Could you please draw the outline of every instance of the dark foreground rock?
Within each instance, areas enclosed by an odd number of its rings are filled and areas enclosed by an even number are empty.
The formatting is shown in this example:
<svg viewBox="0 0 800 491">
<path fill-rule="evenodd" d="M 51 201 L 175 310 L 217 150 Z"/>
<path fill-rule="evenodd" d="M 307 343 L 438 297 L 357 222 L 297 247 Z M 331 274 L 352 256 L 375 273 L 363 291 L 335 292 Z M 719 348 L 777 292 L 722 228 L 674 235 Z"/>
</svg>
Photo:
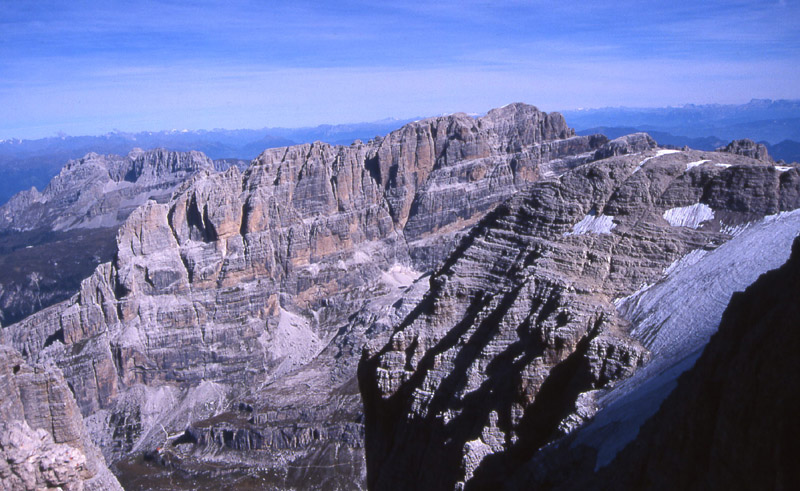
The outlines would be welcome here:
<svg viewBox="0 0 800 491">
<path fill-rule="evenodd" d="M 644 425 L 639 435 L 597 478 L 596 483 L 606 489 L 792 489 L 800 483 L 800 471 L 796 464 L 796 443 L 800 437 L 800 424 L 794 410 L 800 403 L 800 382 L 796 368 L 796 354 L 800 348 L 800 242 L 796 239 L 790 260 L 780 268 L 765 274 L 743 292 L 733 295 L 719 327 L 693 369 L 681 377 L 676 388 L 655 416 Z"/>
</svg>

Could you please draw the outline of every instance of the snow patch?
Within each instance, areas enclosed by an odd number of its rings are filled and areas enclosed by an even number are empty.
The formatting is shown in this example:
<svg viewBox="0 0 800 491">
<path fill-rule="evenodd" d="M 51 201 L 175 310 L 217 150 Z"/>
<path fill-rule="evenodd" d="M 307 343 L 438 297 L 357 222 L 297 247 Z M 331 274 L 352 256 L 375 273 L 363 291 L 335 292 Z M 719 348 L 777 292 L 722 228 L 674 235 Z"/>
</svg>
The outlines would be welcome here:
<svg viewBox="0 0 800 491">
<path fill-rule="evenodd" d="M 660 156 L 681 152 L 678 150 L 662 149 L 657 151 L 655 155 L 650 157 L 646 158 L 639 163 L 632 173 L 632 174 L 638 172 L 643 166 L 647 162 L 655 158 L 662 157 Z"/>
<path fill-rule="evenodd" d="M 699 166 L 710 161 L 710 160 L 705 159 L 707 160 L 701 160 L 688 163 L 687 164 L 686 170 Z"/>
<path fill-rule="evenodd" d="M 728 235 L 735 236 L 741 233 L 749 227 L 752 223 L 748 223 L 737 225 L 727 225 L 721 223 L 720 232 Z"/>
<path fill-rule="evenodd" d="M 680 271 L 695 264 L 705 256 L 708 251 L 701 249 L 693 249 L 691 252 L 675 261 L 662 272 L 667 275 Z"/>
<path fill-rule="evenodd" d="M 674 208 L 665 211 L 662 217 L 669 222 L 671 226 L 678 227 L 687 227 L 697 229 L 701 223 L 714 219 L 714 211 L 707 205 L 702 203 L 698 203 L 690 206 Z"/>
<path fill-rule="evenodd" d="M 785 166 L 775 165 L 774 168 L 780 172 L 785 172 L 790 170 L 793 168 L 790 166 Z"/>
<path fill-rule="evenodd" d="M 656 152 L 656 153 L 655 157 L 659 157 L 664 155 L 677 153 L 681 151 L 680 150 L 670 149 L 661 149 Z"/>
<path fill-rule="evenodd" d="M 725 168 L 727 168 L 731 167 L 732 164 L 720 163 L 715 163 L 714 165 L 718 167 Z"/>
<path fill-rule="evenodd" d="M 614 216 L 602 215 L 597 216 L 589 214 L 585 216 L 583 219 L 574 225 L 571 232 L 568 232 L 564 235 L 579 235 L 592 233 L 599 234 L 608 234 L 617 226 L 613 222 Z"/>
</svg>

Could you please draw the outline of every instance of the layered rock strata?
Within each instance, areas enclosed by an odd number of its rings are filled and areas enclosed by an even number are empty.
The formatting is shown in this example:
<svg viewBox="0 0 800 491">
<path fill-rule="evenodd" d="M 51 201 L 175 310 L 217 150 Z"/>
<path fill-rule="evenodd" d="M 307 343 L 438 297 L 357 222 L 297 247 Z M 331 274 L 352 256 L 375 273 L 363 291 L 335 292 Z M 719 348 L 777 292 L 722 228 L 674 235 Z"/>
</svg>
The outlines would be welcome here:
<svg viewBox="0 0 800 491">
<path fill-rule="evenodd" d="M 0 230 L 24 231 L 37 229 L 64 230 L 79 228 L 100 228 L 117 226 L 136 208 L 150 199 L 167 201 L 175 187 L 197 172 L 214 169 L 216 164 L 199 152 L 173 152 L 162 149 L 146 151 L 135 149 L 126 156 L 88 154 L 80 159 L 70 161 L 41 193 L 34 188 L 19 193 L 0 208 Z"/>
<path fill-rule="evenodd" d="M 800 345 L 797 327 L 800 317 L 795 299 L 800 285 L 800 239 L 795 239 L 791 256 L 784 266 L 764 274 L 744 291 L 733 294 L 714 334 L 692 368 L 680 376 L 674 389 L 623 449 L 599 468 L 595 467 L 597 452 L 589 439 L 580 437 L 571 442 L 563 442 L 534 459 L 505 481 L 505 489 L 732 489 L 792 489 L 800 479 L 791 456 L 793 443 L 800 434 L 792 409 L 798 401 L 798 383 L 791 366 L 794 352 Z"/>
<path fill-rule="evenodd" d="M 17 351 L 0 344 L 0 488 L 11 490 L 34 489 L 99 490 L 122 490 L 117 481 L 108 469 L 102 456 L 89 437 L 78 408 L 70 390 L 60 371 L 54 366 L 28 365 Z"/>
<path fill-rule="evenodd" d="M 383 336 L 407 303 L 400 298 L 420 288 L 414 281 L 423 271 L 440 262 L 465 230 L 518 190 L 594 159 L 609 143 L 603 136 L 576 137 L 558 114 L 547 114 L 517 103 L 475 119 L 462 114 L 419 121 L 374 141 L 343 147 L 317 143 L 266 151 L 243 172 L 234 167 L 222 173 L 201 171 L 180 187 L 168 203 L 149 202 L 134 211 L 118 232 L 115 261 L 100 265 L 73 298 L 2 330 L 4 338 L 33 360 L 56 360 L 73 386 L 80 408 L 109 459 L 161 449 L 158 459 L 191 473 L 207 465 L 267 468 L 272 485 L 293 486 L 331 479 L 329 487 L 349 488 L 363 483 L 362 420 L 355 378 L 355 361 L 365 339 Z M 631 145 L 655 145 L 641 134 L 614 152 L 633 151 Z M 309 389 L 298 393 L 299 383 Z"/>
<path fill-rule="evenodd" d="M 0 264 L 4 272 L 0 277 L 0 321 L 7 326 L 43 308 L 68 298 L 78 291 L 81 280 L 89 276 L 99 264 L 111 260 L 115 251 L 115 237 L 117 229 L 133 210 L 150 199 L 162 202 L 168 201 L 174 190 L 190 176 L 219 167 L 227 168 L 237 162 L 213 162 L 200 152 L 172 152 L 161 149 L 146 151 L 136 149 L 126 156 L 88 154 L 80 159 L 70 161 L 42 192 L 33 189 L 19 193 L 0 208 Z"/>
<path fill-rule="evenodd" d="M 800 173 L 737 155 L 659 150 L 598 161 L 578 168 L 554 180 L 538 183 L 497 208 L 469 233 L 430 280 L 430 291 L 396 327 L 387 344 L 375 343 L 365 350 L 358 376 L 365 405 L 368 484 L 373 489 L 399 489 L 414 486 L 430 489 L 496 488 L 526 464 L 544 446 L 572 432 L 594 416 L 600 393 L 646 364 L 651 355 L 647 336 L 630 336 L 630 321 L 618 313 L 616 302 L 670 274 L 673 263 L 696 252 L 713 250 L 733 237 L 739 225 L 800 206 Z"/>
</svg>

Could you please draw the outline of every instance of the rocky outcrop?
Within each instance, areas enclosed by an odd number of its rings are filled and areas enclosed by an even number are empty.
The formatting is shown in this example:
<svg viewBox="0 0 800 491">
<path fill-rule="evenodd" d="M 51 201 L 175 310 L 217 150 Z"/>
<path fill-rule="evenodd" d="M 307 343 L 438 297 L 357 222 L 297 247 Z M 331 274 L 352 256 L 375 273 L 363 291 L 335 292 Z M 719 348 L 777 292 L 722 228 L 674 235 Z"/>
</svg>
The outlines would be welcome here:
<svg viewBox="0 0 800 491">
<path fill-rule="evenodd" d="M 595 152 L 595 159 L 598 160 L 615 156 L 639 153 L 654 148 L 656 145 L 655 141 L 646 133 L 636 133 L 617 138 L 609 142 Z"/>
<path fill-rule="evenodd" d="M 375 489 L 407 488 L 446 489 L 497 487 L 530 461 L 540 448 L 567 435 L 596 414 L 601 393 L 649 364 L 651 339 L 630 332 L 631 322 L 617 311 L 618 302 L 670 274 L 679 260 L 699 251 L 714 250 L 734 236 L 739 225 L 800 206 L 800 174 L 739 156 L 661 150 L 610 158 L 579 167 L 555 180 L 538 183 L 497 208 L 470 232 L 430 280 L 430 291 L 399 324 L 386 344 L 373 343 L 365 351 L 358 373 L 365 408 L 368 485 Z"/>
<path fill-rule="evenodd" d="M 70 161 L 42 192 L 32 189 L 18 194 L 0 208 L 0 230 L 25 231 L 38 229 L 67 230 L 78 228 L 98 228 L 118 226 L 134 209 L 149 199 L 160 201 L 168 200 L 175 187 L 197 172 L 214 169 L 215 164 L 200 152 L 172 152 L 161 149 L 146 151 L 135 149 L 125 157 L 90 153 L 80 159 Z"/>
<path fill-rule="evenodd" d="M 88 154 L 81 159 L 70 161 L 42 192 L 33 189 L 19 193 L 0 208 L 0 265 L 5 272 L 0 278 L 0 321 L 7 326 L 43 308 L 68 298 L 78 291 L 81 280 L 90 275 L 97 265 L 113 259 L 116 230 L 132 211 L 149 199 L 165 203 L 180 184 L 197 173 L 237 165 L 236 161 L 212 162 L 200 152 L 172 152 L 161 149 L 146 151 L 136 149 L 126 156 Z"/>
<path fill-rule="evenodd" d="M 724 152 L 749 157 L 754 159 L 771 163 L 773 160 L 768 151 L 765 145 L 753 141 L 749 139 L 741 139 L 739 140 L 735 140 L 728 144 L 727 146 L 717 149 L 718 152 Z"/>
<path fill-rule="evenodd" d="M 60 371 L 54 366 L 28 366 L 17 351 L 0 344 L 0 437 L 0 484 L 3 489 L 34 489 L 107 490 L 122 489 L 108 469 L 101 454 L 91 441 L 71 392 Z"/>
<path fill-rule="evenodd" d="M 264 151 L 243 173 L 234 167 L 222 173 L 202 171 L 177 188 L 168 203 L 148 202 L 133 212 L 118 232 L 115 261 L 100 265 L 73 298 L 3 329 L 3 336 L 32 360 L 56 360 L 73 387 L 80 407 L 110 461 L 159 448 L 171 465 L 192 472 L 210 462 L 222 468 L 271 466 L 270 473 L 289 472 L 278 477 L 283 487 L 308 483 L 311 475 L 333 480 L 330 487 L 351 487 L 363 484 L 362 418 L 355 376 L 356 359 L 365 340 L 384 337 L 398 316 L 408 313 L 410 299 L 420 298 L 428 282 L 413 282 L 421 273 L 440 263 L 462 234 L 505 199 L 539 179 L 557 176 L 592 159 L 607 140 L 602 136 L 577 137 L 558 114 L 547 115 L 530 106 L 513 104 L 476 119 L 462 114 L 419 121 L 369 143 L 358 142 L 346 147 L 317 143 Z"/>
</svg>

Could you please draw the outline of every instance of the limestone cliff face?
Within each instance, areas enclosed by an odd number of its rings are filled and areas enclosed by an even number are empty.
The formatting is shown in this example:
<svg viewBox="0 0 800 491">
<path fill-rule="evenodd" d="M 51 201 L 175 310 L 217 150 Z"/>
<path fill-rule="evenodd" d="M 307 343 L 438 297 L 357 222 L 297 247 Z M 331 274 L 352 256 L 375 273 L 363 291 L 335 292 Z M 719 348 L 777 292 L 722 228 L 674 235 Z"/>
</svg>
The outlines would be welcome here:
<svg viewBox="0 0 800 491">
<path fill-rule="evenodd" d="M 146 151 L 136 149 L 126 156 L 88 154 L 81 159 L 70 161 L 42 192 L 32 189 L 18 194 L 0 208 L 0 266 L 5 272 L 0 279 L 0 322 L 6 325 L 16 322 L 36 311 L 69 298 L 79 289 L 80 281 L 90 275 L 99 264 L 110 260 L 114 254 L 114 239 L 118 228 L 131 212 L 149 199 L 166 202 L 177 187 L 192 175 L 213 169 L 216 165 L 200 152 L 172 152 L 161 149 Z"/>
<path fill-rule="evenodd" d="M 276 477 L 283 482 L 305 482 L 314 468 L 344 469 L 333 487 L 350 487 L 363 481 L 362 424 L 354 377 L 356 356 L 365 339 L 381 336 L 404 303 L 398 301 L 421 273 L 440 262 L 461 234 L 503 200 L 541 178 L 555 176 L 591 160 L 608 141 L 602 136 L 576 137 L 558 114 L 545 115 L 532 107 L 516 103 L 476 119 L 460 114 L 416 122 L 375 141 L 343 147 L 317 143 L 265 151 L 243 172 L 234 167 L 222 173 L 203 169 L 178 188 L 167 203 L 150 201 L 133 212 L 118 232 L 116 260 L 99 266 L 74 297 L 4 329 L 2 335 L 29 359 L 56 360 L 73 387 L 80 407 L 109 458 L 150 450 L 170 440 L 174 466 L 214 461 L 220 464 L 263 466 L 269 460 L 279 469 L 300 469 L 296 475 Z M 306 383 L 309 391 L 298 395 L 295 384 Z"/>
<path fill-rule="evenodd" d="M 53 365 L 40 365 L 28 366 L 17 351 L 0 344 L 0 486 L 4 489 L 32 489 L 107 490 L 122 489 L 108 469 L 104 460 L 96 446 L 92 443 L 72 394 L 60 371 Z"/>
<path fill-rule="evenodd" d="M 389 342 L 369 344 L 359 368 L 359 380 L 365 407 L 368 484 L 373 489 L 447 489 L 496 487 L 527 463 L 542 446 L 568 434 L 593 416 L 597 408 L 596 395 L 648 364 L 650 338 L 629 335 L 629 321 L 616 310 L 620 300 L 667 276 L 678 260 L 694 251 L 712 251 L 733 237 L 736 226 L 800 206 L 800 174 L 740 156 L 689 151 L 648 151 L 636 155 L 608 149 L 603 150 L 619 156 L 580 166 L 556 179 L 535 184 L 489 214 L 468 235 L 430 279 L 430 291 L 394 328 Z"/>
<path fill-rule="evenodd" d="M 174 187 L 197 172 L 214 168 L 214 163 L 200 152 L 172 152 L 161 149 L 146 151 L 136 149 L 126 156 L 88 154 L 81 159 L 70 161 L 42 192 L 33 189 L 19 193 L 0 208 L 0 230 L 23 231 L 36 229 L 67 230 L 78 228 L 95 228 L 112 227 L 122 222 L 131 211 L 149 199 L 167 200 Z"/>
</svg>

